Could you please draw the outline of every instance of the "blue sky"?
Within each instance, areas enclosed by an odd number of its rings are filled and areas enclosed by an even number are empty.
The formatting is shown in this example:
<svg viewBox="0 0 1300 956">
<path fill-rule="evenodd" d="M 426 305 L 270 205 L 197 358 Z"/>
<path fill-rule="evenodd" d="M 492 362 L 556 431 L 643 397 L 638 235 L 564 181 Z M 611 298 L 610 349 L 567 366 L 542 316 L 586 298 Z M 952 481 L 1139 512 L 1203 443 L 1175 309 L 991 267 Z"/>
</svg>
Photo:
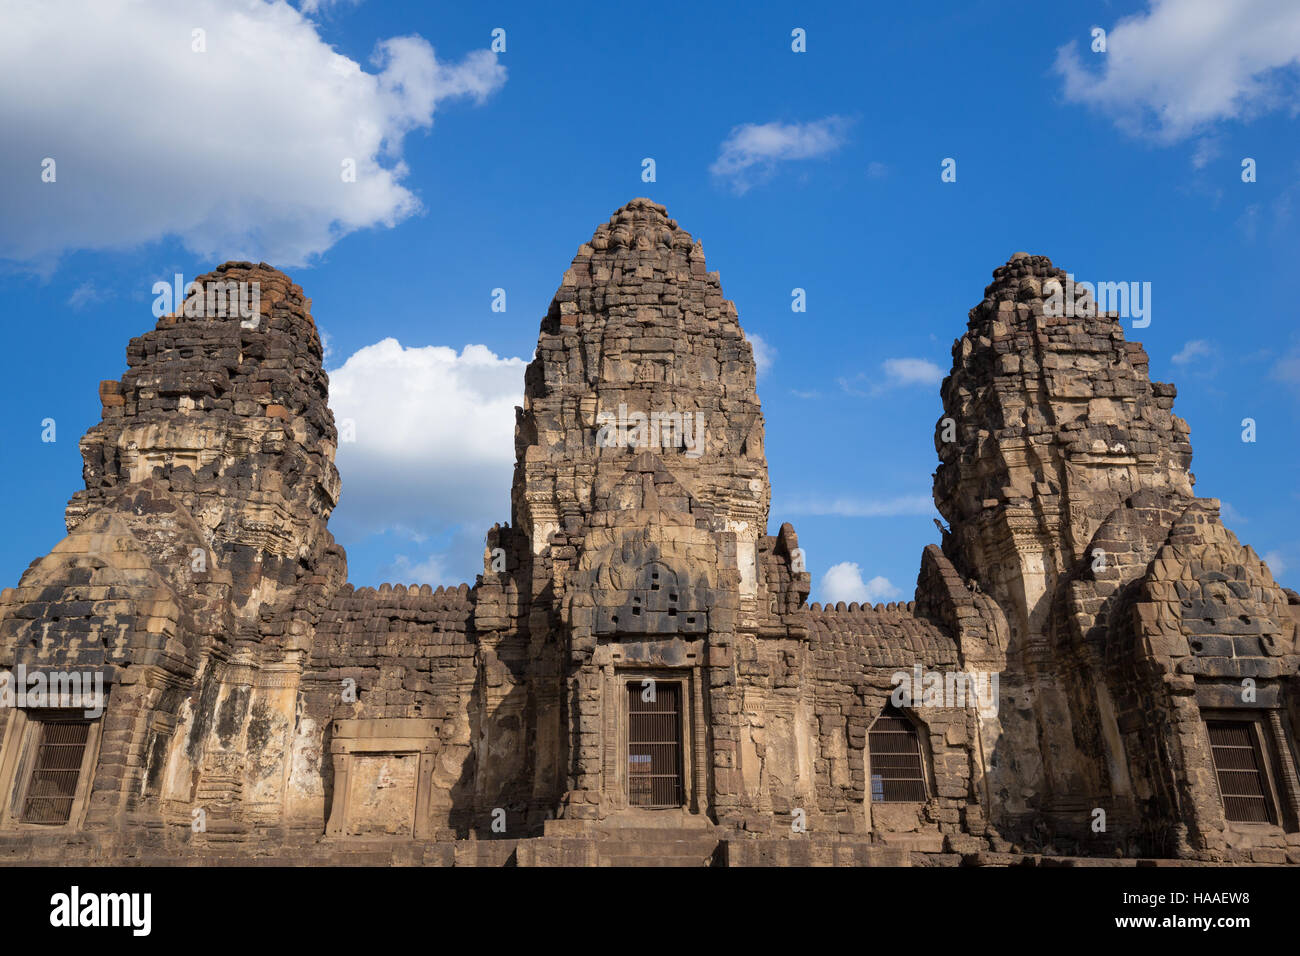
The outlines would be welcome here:
<svg viewBox="0 0 1300 956">
<path fill-rule="evenodd" d="M 43 7 L 19 0 L 0 11 L 0 292 L 10 347 L 0 388 L 1 496 L 6 504 L 0 548 L 0 586 L 8 586 L 63 536 L 63 506 L 81 484 L 77 438 L 99 419 L 97 383 L 123 374 L 126 341 L 152 327 L 153 284 L 180 272 L 188 280 L 229 258 L 266 259 L 303 286 L 327 342 L 336 416 L 356 419 L 359 441 L 339 451 L 344 497 L 330 525 L 347 550 L 354 583 L 473 581 L 489 524 L 508 520 L 513 414 L 541 318 L 578 246 L 620 205 L 640 194 L 654 198 L 698 238 L 758 349 L 773 498 L 770 532 L 791 520 L 807 553 L 816 599 L 910 599 L 923 546 L 937 538 L 929 499 L 941 375 L 992 270 L 1018 251 L 1047 255 L 1079 279 L 1152 283 L 1152 324 L 1125 334 L 1146 344 L 1153 378 L 1180 386 L 1175 411 L 1191 424 L 1198 494 L 1223 499 L 1229 527 L 1269 560 L 1282 584 L 1300 587 L 1300 491 L 1295 480 L 1300 429 L 1300 330 L 1294 293 L 1300 165 L 1296 127 L 1300 7 L 1287 0 L 1078 3 L 1044 17 L 1042 4 L 961 2 L 843 8 L 800 4 L 573 4 L 543 12 L 533 4 L 320 3 L 106 2 Z M 341 159 L 357 162 L 358 182 L 341 183 Z M 793 288 L 806 289 L 807 312 L 790 311 Z M 56 182 L 40 181 L 44 158 L 57 160 Z M 956 159 L 956 182 L 941 182 L 943 159 Z M 1257 441 L 1240 440 L 1245 417 L 1257 421 Z M 806 30 L 806 53 L 791 50 L 793 29 Z M 1106 30 L 1107 51 L 1093 52 L 1093 28 Z M 1242 159 L 1255 160 L 1256 182 L 1242 182 Z M 505 30 L 505 52 L 489 51 L 495 28 Z M 56 420 L 56 442 L 41 441 L 45 418 Z M 655 182 L 641 181 L 644 158 L 655 159 Z M 506 290 L 506 312 L 491 311 L 496 288 Z"/>
</svg>

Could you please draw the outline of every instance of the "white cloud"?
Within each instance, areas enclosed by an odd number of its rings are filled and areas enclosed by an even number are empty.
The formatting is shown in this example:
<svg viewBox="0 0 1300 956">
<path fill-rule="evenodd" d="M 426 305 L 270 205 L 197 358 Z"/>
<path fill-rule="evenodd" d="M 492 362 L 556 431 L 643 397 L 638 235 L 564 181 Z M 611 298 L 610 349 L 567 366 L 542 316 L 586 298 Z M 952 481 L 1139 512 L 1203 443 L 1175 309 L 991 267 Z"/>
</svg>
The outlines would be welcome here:
<svg viewBox="0 0 1300 956">
<path fill-rule="evenodd" d="M 936 511 L 930 495 L 912 495 L 883 499 L 871 499 L 844 497 L 829 498 L 817 496 L 795 497 L 782 502 L 780 512 L 785 514 L 875 518 L 880 517 L 915 516 L 932 516 Z"/>
<path fill-rule="evenodd" d="M 899 385 L 937 385 L 941 384 L 945 374 L 939 366 L 927 360 L 912 358 L 886 359 L 883 364 L 889 381 Z"/>
<path fill-rule="evenodd" d="M 481 550 L 483 533 L 491 523 L 510 519 L 509 493 L 514 457 L 515 406 L 522 403 L 525 358 L 498 357 L 482 345 L 467 345 L 459 354 L 451 347 L 403 347 L 396 339 L 388 338 L 355 352 L 339 369 L 330 372 L 330 401 L 341 432 L 350 418 L 355 428 L 355 442 L 340 442 L 337 460 L 343 483 L 342 500 L 331 525 L 340 537 L 357 537 L 395 530 L 416 543 L 465 525 Z M 424 557 L 423 566 L 436 568 L 439 558 Z"/>
<path fill-rule="evenodd" d="M 861 373 L 851 378 L 841 377 L 839 383 L 844 391 L 857 396 L 875 396 L 892 389 L 913 386 L 939 386 L 946 374 L 938 365 L 928 360 L 917 358 L 889 358 L 882 363 L 881 373 L 873 375 Z"/>
<path fill-rule="evenodd" d="M 1091 106 L 1111 116 L 1118 126 L 1133 134 L 1149 134 L 1166 144 L 1185 139 L 1223 120 L 1247 120 L 1262 113 L 1285 107 L 1294 110 L 1297 104 L 1294 77 L 1285 75 L 1300 62 L 1300 4 L 1287 0 L 1152 0 L 1149 10 L 1121 20 L 1107 31 L 1107 52 L 1079 54 L 1077 44 L 1067 44 L 1057 51 L 1056 70 L 1063 79 L 1065 99 Z"/>
<path fill-rule="evenodd" d="M 1201 170 L 1222 153 L 1222 146 L 1218 139 L 1208 136 L 1201 139 L 1197 144 L 1191 159 L 1191 164 L 1194 169 Z"/>
<path fill-rule="evenodd" d="M 1171 363 L 1178 365 L 1188 365 L 1198 358 L 1210 356 L 1214 353 L 1210 343 L 1204 340 L 1189 340 L 1182 349 L 1172 356 Z"/>
<path fill-rule="evenodd" d="M 1286 572 L 1287 564 L 1279 550 L 1271 550 L 1262 556 L 1262 560 L 1267 564 L 1275 580 L 1279 579 Z"/>
<path fill-rule="evenodd" d="M 1269 374 L 1271 378 L 1294 388 L 1300 388 L 1300 346 L 1293 346 L 1289 351 L 1278 358 L 1271 367 Z"/>
<path fill-rule="evenodd" d="M 719 178 L 729 180 L 734 190 L 741 195 L 772 176 L 778 163 L 795 160 L 818 158 L 833 152 L 843 145 L 850 120 L 837 116 L 831 116 L 805 123 L 788 123 L 744 124 L 733 128 L 722 144 L 717 158 L 710 168 L 711 173 Z"/>
<path fill-rule="evenodd" d="M 877 161 L 872 161 L 867 168 L 867 176 L 874 179 L 885 178 L 888 174 L 889 170 L 887 165 Z"/>
<path fill-rule="evenodd" d="M 66 302 L 73 310 L 81 310 L 97 300 L 104 300 L 105 294 L 91 281 L 87 281 L 80 284 L 72 293 Z"/>
<path fill-rule="evenodd" d="M 1230 504 L 1229 502 L 1220 500 L 1220 514 L 1223 521 L 1230 525 L 1236 525 L 1248 523 L 1248 519 Z"/>
<path fill-rule="evenodd" d="M 775 360 L 778 351 L 757 334 L 747 331 L 745 334 L 752 347 L 757 375 L 762 377 L 770 369 Z"/>
<path fill-rule="evenodd" d="M 1242 213 L 1237 219 L 1235 224 L 1241 231 L 1248 241 L 1253 243 L 1257 239 L 1261 218 L 1261 206 L 1257 203 L 1252 203 L 1247 205 Z"/>
<path fill-rule="evenodd" d="M 355 6 L 360 4 L 362 0 L 302 0 L 299 4 L 299 8 L 303 14 L 313 14 L 318 12 L 327 11 L 331 8 L 350 5 Z"/>
<path fill-rule="evenodd" d="M 883 576 L 876 576 L 864 583 L 861 568 L 856 562 L 842 562 L 829 568 L 821 580 L 819 589 L 823 602 L 835 603 L 840 602 L 877 603 L 895 601 L 902 597 L 902 592 Z"/>
<path fill-rule="evenodd" d="M 330 48 L 311 21 L 283 2 L 207 0 L 69 0 L 57 4 L 12 0 L 0 7 L 0 120 L 6 140 L 0 159 L 0 256 L 49 270 L 60 254 L 73 249 L 125 249 L 175 234 L 190 252 L 205 259 L 263 259 L 285 267 L 304 264 L 349 232 L 379 225 L 392 226 L 421 209 L 419 199 L 401 183 L 408 171 L 400 158 L 404 134 L 431 126 L 435 108 L 452 96 L 479 101 L 503 85 L 506 71 L 488 50 L 474 51 L 454 65 L 439 62 L 429 42 L 417 36 L 393 37 L 376 45 L 372 72 Z M 56 182 L 42 182 L 42 161 L 55 160 Z M 343 161 L 356 163 L 356 182 L 343 182 Z M 195 28 L 204 29 L 205 53 L 192 50 Z"/>
<path fill-rule="evenodd" d="M 457 575 L 448 573 L 446 556 L 437 553 L 426 556 L 423 560 L 413 561 L 403 554 L 396 557 L 391 565 L 384 569 L 384 578 L 392 583 L 423 584 L 437 585 L 442 584 L 460 583 Z"/>
</svg>

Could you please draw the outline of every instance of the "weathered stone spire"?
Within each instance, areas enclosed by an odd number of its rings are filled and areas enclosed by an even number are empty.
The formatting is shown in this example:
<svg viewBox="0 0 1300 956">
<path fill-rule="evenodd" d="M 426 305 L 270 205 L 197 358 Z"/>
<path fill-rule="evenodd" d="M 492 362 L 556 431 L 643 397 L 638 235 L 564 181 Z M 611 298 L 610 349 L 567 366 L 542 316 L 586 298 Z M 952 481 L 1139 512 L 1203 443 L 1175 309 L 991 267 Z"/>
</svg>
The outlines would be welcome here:
<svg viewBox="0 0 1300 956">
<path fill-rule="evenodd" d="M 338 499 L 340 484 L 334 461 L 337 435 L 328 403 L 321 343 L 302 289 L 286 275 L 265 264 L 229 262 L 194 280 L 203 291 L 189 294 L 149 332 L 132 340 L 127 349 L 128 370 L 121 379 L 100 384 L 104 418 L 81 441 L 86 489 L 75 494 L 66 511 L 69 530 L 130 487 L 148 481 L 176 502 L 201 525 L 212 547 L 211 563 L 232 573 L 238 601 L 252 612 L 313 569 L 332 542 L 325 524 Z"/>
<path fill-rule="evenodd" d="M 663 205 L 636 198 L 617 211 L 577 253 L 542 323 L 536 357 L 527 371 L 524 405 L 517 424 L 517 460 L 513 498 L 516 525 L 530 534 L 535 553 L 555 529 L 575 527 L 634 506 L 689 516 L 686 523 L 719 531 L 734 531 L 750 542 L 765 533 L 769 502 L 769 485 L 763 446 L 763 420 L 755 388 L 756 372 L 751 347 L 744 338 L 733 303 L 723 298 L 718 275 L 707 271 L 702 246 L 667 216 Z M 634 481 L 627 477 L 634 470 L 645 477 Z"/>
<path fill-rule="evenodd" d="M 1021 620 L 1010 619 L 1019 638 L 1041 633 L 1043 598 L 1058 577 L 1082 558 L 1093 533 L 1120 502 L 1141 489 L 1189 499 L 1193 494 L 1187 424 L 1172 414 L 1175 387 L 1149 381 L 1147 356 L 1139 343 L 1126 342 L 1115 314 L 1096 315 L 1090 299 L 1059 315 L 1051 300 L 1070 302 L 1084 297 L 1048 258 L 1018 253 L 995 272 L 982 302 L 970 311 L 967 333 L 953 345 L 953 370 L 941 389 L 945 410 L 935 433 L 941 463 L 935 475 L 935 504 L 952 526 L 946 549 L 960 569 L 974 577 L 1007 608 L 1019 607 Z"/>
</svg>

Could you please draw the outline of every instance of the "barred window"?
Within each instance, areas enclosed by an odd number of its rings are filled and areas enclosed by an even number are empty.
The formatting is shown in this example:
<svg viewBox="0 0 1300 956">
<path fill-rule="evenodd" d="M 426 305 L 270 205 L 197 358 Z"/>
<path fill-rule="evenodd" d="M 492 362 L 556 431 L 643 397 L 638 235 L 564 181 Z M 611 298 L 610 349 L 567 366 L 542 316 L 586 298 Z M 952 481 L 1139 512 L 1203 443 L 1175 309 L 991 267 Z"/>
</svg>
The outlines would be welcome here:
<svg viewBox="0 0 1300 956">
<path fill-rule="evenodd" d="M 90 721 L 69 719 L 40 720 L 33 767 L 24 799 L 21 820 L 26 823 L 59 825 L 69 822 L 90 730 Z"/>
<path fill-rule="evenodd" d="M 924 769 L 918 736 L 911 722 L 894 708 L 888 706 L 873 725 L 868 736 L 870 768 L 873 802 L 912 802 L 923 801 L 927 798 Z"/>
<path fill-rule="evenodd" d="M 1276 823 L 1276 816 L 1265 771 L 1258 720 L 1223 720 L 1207 722 L 1213 760 L 1226 819 L 1231 822 L 1264 823 Z"/>
<path fill-rule="evenodd" d="M 628 716 L 629 801 L 633 806 L 654 807 L 674 807 L 683 805 L 682 730 L 682 686 L 675 682 L 655 682 L 653 698 L 646 701 L 640 682 L 627 683 Z"/>
</svg>

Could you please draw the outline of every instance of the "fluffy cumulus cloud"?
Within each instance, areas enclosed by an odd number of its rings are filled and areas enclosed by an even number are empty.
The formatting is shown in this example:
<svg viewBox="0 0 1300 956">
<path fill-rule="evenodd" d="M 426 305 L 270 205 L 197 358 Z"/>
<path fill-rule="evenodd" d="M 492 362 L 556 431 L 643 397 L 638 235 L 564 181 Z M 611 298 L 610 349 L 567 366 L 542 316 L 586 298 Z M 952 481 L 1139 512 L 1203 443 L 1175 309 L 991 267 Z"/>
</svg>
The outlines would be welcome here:
<svg viewBox="0 0 1300 956">
<path fill-rule="evenodd" d="M 53 4 L 32 0 L 11 0 L 0 6 L 0 122 L 6 133 L 0 159 L 0 257 L 46 268 L 67 250 L 124 249 L 174 235 L 202 259 L 259 258 L 284 266 L 302 265 L 352 230 L 393 225 L 420 210 L 419 199 L 405 187 L 401 148 L 406 133 L 431 126 L 435 109 L 450 97 L 481 101 L 505 83 L 505 69 L 487 49 L 472 52 L 453 64 L 437 58 L 429 42 L 415 35 L 380 41 L 367 68 L 333 50 L 318 34 L 316 25 L 288 4 L 263 0 L 68 0 Z M 346 161 L 355 162 L 355 182 L 343 181 Z M 53 160 L 54 182 L 42 181 L 47 160 Z"/>
<path fill-rule="evenodd" d="M 843 562 L 831 566 L 822 577 L 819 590 L 823 602 L 836 603 L 843 601 L 847 603 L 868 603 L 872 604 L 899 600 L 903 593 L 884 576 L 876 576 L 864 582 L 862 568 L 856 562 Z"/>
<path fill-rule="evenodd" d="M 717 158 L 710 168 L 712 175 L 729 183 L 738 194 L 743 194 L 754 186 L 771 178 L 780 163 L 823 157 L 839 149 L 845 141 L 850 120 L 836 115 L 804 123 L 786 123 L 744 124 L 733 128 L 722 144 Z"/>
<path fill-rule="evenodd" d="M 1147 11 L 1122 19 L 1107 31 L 1106 53 L 1082 52 L 1075 42 L 1059 48 L 1055 68 L 1063 80 L 1065 99 L 1091 106 L 1111 116 L 1120 127 L 1133 134 L 1149 134 L 1163 142 L 1175 142 L 1205 131 L 1212 124 L 1226 120 L 1245 120 L 1280 107 L 1294 111 L 1298 104 L 1295 71 L 1300 62 L 1300 5 L 1291 0 L 1154 0 Z"/>
<path fill-rule="evenodd" d="M 468 345 L 459 352 L 446 346 L 405 347 L 391 337 L 353 353 L 340 368 L 329 372 L 331 404 L 342 435 L 336 460 L 343 479 L 343 498 L 330 526 L 343 541 L 393 531 L 418 545 L 430 538 L 456 538 L 455 555 L 397 555 L 392 576 L 435 584 L 447 566 L 463 579 L 466 546 L 481 552 L 484 527 L 509 518 L 509 493 L 513 463 L 515 406 L 522 403 L 525 358 L 499 357 L 482 345 Z M 356 440 L 345 440 L 349 430 Z"/>
</svg>

